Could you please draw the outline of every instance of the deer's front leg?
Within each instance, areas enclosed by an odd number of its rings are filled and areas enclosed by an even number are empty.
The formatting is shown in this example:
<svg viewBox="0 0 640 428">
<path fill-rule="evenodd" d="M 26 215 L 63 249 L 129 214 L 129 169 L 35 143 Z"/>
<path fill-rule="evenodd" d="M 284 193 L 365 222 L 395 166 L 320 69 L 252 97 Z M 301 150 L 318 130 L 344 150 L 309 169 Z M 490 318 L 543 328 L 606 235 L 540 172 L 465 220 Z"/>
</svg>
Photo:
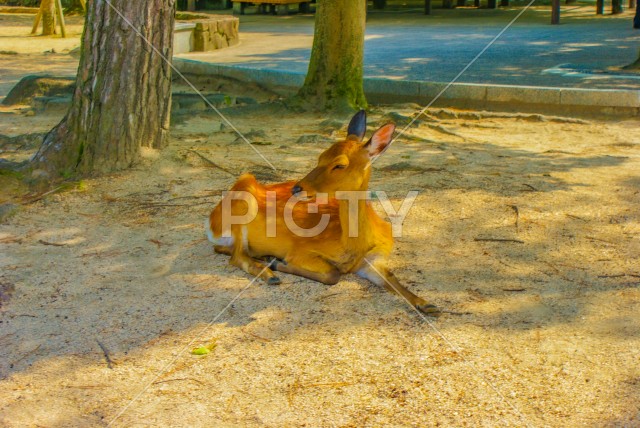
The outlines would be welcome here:
<svg viewBox="0 0 640 428">
<path fill-rule="evenodd" d="M 243 253 L 238 254 L 234 253 L 229 262 L 230 264 L 239 268 L 255 277 L 259 277 L 269 285 L 277 285 L 281 283 L 280 280 L 267 265 L 262 263 Z"/>
<path fill-rule="evenodd" d="M 436 317 L 441 315 L 440 309 L 422 298 L 417 296 L 401 284 L 392 272 L 387 269 L 386 266 L 372 262 L 366 258 L 362 266 L 357 272 L 358 275 L 369 280 L 375 284 L 383 287 L 390 292 L 400 295 L 423 314 Z"/>
<path fill-rule="evenodd" d="M 341 274 L 339 270 L 326 261 L 318 257 L 304 256 L 297 256 L 293 258 L 289 258 L 285 261 L 273 258 L 270 262 L 270 267 L 275 270 L 299 276 L 317 281 L 329 285 L 335 284 L 339 281 Z"/>
<path fill-rule="evenodd" d="M 280 284 L 280 280 L 266 264 L 255 259 L 247 254 L 242 243 L 242 239 L 238 239 L 238 230 L 234 230 L 234 243 L 232 247 L 218 246 L 214 247 L 217 252 L 231 255 L 229 263 L 230 264 L 243 270 L 254 277 L 258 277 L 270 285 L 275 285 Z"/>
</svg>

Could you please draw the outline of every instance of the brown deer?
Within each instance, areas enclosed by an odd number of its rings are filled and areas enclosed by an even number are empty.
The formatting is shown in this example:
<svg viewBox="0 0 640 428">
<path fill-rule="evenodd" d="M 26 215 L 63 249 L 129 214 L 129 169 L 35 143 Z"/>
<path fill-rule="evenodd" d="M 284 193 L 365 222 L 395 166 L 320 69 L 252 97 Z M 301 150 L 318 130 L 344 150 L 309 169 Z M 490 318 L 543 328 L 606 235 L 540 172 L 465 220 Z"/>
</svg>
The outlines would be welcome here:
<svg viewBox="0 0 640 428">
<path fill-rule="evenodd" d="M 391 141 L 395 125 L 387 124 L 376 131 L 368 141 L 363 142 L 366 126 L 366 112 L 360 111 L 352 119 L 348 127 L 347 139 L 335 143 L 320 155 L 317 166 L 301 180 L 262 186 L 250 173 L 241 176 L 230 191 L 214 209 L 205 224 L 208 237 L 215 245 L 215 252 L 231 255 L 230 263 L 271 284 L 280 284 L 279 278 L 274 274 L 274 270 L 304 277 L 327 284 L 336 284 L 343 274 L 354 273 L 401 296 L 422 313 L 433 316 L 440 315 L 439 309 L 406 289 L 386 266 L 393 246 L 391 225 L 379 217 L 363 195 L 368 189 L 371 167 L 371 159 L 380 155 Z"/>
</svg>

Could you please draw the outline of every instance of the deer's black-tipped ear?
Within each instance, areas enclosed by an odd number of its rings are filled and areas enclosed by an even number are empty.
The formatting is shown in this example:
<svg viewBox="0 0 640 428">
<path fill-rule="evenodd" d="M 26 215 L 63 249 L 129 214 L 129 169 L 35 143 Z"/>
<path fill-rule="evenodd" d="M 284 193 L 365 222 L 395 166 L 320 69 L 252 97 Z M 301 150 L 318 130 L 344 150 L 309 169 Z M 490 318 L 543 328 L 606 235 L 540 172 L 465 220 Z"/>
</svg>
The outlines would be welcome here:
<svg viewBox="0 0 640 428">
<path fill-rule="evenodd" d="M 380 155 L 384 152 L 391 142 L 393 134 L 395 130 L 395 125 L 391 123 L 383 126 L 375 132 L 371 138 L 364 146 L 369 152 L 369 156 L 373 158 Z"/>
<path fill-rule="evenodd" d="M 349 124 L 347 132 L 347 136 L 356 136 L 361 142 L 366 132 L 366 114 L 365 110 L 361 110 L 354 115 Z"/>
</svg>

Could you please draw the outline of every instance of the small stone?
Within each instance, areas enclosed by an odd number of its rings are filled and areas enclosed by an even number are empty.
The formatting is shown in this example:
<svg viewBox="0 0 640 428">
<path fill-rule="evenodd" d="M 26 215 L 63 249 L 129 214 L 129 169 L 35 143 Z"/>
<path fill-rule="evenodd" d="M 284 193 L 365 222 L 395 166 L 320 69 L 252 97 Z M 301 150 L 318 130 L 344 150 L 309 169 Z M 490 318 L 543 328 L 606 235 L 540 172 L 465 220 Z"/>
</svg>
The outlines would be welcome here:
<svg viewBox="0 0 640 428">
<path fill-rule="evenodd" d="M 31 174 L 31 178 L 35 180 L 48 180 L 49 178 L 49 173 L 44 170 L 40 169 L 34 169 Z"/>
</svg>

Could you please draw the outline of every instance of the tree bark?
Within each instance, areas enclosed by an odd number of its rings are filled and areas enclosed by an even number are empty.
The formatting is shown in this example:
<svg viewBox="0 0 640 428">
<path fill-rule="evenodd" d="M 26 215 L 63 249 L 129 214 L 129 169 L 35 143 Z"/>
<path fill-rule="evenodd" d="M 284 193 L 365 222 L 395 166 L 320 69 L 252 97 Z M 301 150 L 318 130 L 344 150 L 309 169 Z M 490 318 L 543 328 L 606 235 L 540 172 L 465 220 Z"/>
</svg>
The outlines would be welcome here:
<svg viewBox="0 0 640 428">
<path fill-rule="evenodd" d="M 68 2 L 68 6 L 65 10 L 65 13 L 84 13 L 84 8 L 81 1 L 79 0 L 72 0 Z"/>
<path fill-rule="evenodd" d="M 42 145 L 32 160 L 32 167 L 47 171 L 53 180 L 59 176 L 100 174 L 128 168 L 139 159 L 141 146 L 161 148 L 167 144 L 171 101 L 171 68 L 104 0 L 87 1 L 87 16 L 82 39 L 81 56 L 71 108 L 61 122 L 46 135 Z M 151 0 L 143 1 L 111 0 L 114 7 L 166 58 L 172 58 L 175 0 Z"/>
<path fill-rule="evenodd" d="M 612 0 L 612 14 L 619 14 L 623 13 L 623 7 L 622 0 Z"/>
<path fill-rule="evenodd" d="M 321 110 L 348 110 L 365 108 L 367 104 L 363 88 L 363 61 L 366 12 L 366 2 L 361 0 L 322 0 L 317 3 L 313 46 L 307 75 L 303 86 L 297 96 L 303 107 Z"/>
<path fill-rule="evenodd" d="M 42 35 L 53 35 L 55 32 L 55 0 L 42 0 L 40 8 L 42 12 L 42 22 L 43 28 Z"/>
</svg>

